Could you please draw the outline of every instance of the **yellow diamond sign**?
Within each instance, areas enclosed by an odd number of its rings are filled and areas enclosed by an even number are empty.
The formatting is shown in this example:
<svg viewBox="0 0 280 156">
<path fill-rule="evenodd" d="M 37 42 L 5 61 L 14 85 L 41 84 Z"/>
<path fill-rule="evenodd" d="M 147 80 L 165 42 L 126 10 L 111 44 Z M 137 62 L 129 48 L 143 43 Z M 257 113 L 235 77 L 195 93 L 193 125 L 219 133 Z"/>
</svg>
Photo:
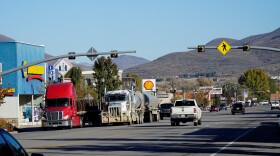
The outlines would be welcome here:
<svg viewBox="0 0 280 156">
<path fill-rule="evenodd" d="M 224 55 L 231 49 L 230 45 L 225 41 L 222 41 L 217 47 L 218 50 Z"/>
</svg>

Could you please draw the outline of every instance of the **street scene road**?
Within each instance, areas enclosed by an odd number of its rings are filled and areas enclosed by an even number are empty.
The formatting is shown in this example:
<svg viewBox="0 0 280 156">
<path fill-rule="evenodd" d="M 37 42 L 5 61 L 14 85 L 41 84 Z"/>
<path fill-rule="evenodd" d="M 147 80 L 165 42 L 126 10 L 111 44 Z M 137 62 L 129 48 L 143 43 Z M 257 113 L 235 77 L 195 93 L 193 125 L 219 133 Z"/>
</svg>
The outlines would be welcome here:
<svg viewBox="0 0 280 156">
<path fill-rule="evenodd" d="M 33 128 L 22 128 L 20 133 L 14 133 L 13 135 L 26 149 L 28 153 L 41 153 L 47 156 L 72 155 L 140 155 L 209 155 L 280 155 L 280 136 L 278 128 L 276 115 L 280 114 L 280 110 L 270 110 L 270 105 L 260 106 L 246 107 L 246 113 L 232 115 L 230 108 L 216 112 L 203 111 L 202 125 L 194 127 L 193 123 L 186 123 L 179 126 L 170 126 L 170 118 L 166 117 L 158 122 L 130 125 L 113 125 L 98 127 L 90 127 L 69 129 L 65 129 L 42 131 L 41 127 Z"/>
</svg>

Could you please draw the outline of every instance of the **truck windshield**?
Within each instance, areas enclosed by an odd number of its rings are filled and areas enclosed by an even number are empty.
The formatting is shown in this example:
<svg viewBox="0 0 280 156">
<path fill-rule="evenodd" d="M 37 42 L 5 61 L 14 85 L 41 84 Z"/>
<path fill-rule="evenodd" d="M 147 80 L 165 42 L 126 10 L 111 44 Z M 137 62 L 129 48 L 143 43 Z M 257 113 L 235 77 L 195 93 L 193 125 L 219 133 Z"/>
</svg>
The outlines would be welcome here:
<svg viewBox="0 0 280 156">
<path fill-rule="evenodd" d="M 119 95 L 110 95 L 106 97 L 106 101 L 108 102 L 115 101 L 126 101 L 126 95 L 122 95 L 118 94 Z"/>
<path fill-rule="evenodd" d="M 69 106 L 69 99 L 67 98 L 59 98 L 57 99 L 47 99 L 46 102 L 46 107 L 54 107 L 65 106 Z"/>
<path fill-rule="evenodd" d="M 194 101 L 176 101 L 175 106 L 195 106 L 195 105 Z"/>
</svg>

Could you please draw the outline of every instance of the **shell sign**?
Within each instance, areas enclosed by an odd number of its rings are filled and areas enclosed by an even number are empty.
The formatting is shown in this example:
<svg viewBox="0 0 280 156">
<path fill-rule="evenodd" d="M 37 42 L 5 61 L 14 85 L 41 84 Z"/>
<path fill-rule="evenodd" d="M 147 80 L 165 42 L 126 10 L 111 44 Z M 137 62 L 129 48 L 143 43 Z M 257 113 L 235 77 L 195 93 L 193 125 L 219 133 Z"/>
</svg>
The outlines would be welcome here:
<svg viewBox="0 0 280 156">
<path fill-rule="evenodd" d="M 143 79 L 142 82 L 142 91 L 156 91 L 156 83 L 155 79 Z"/>
</svg>

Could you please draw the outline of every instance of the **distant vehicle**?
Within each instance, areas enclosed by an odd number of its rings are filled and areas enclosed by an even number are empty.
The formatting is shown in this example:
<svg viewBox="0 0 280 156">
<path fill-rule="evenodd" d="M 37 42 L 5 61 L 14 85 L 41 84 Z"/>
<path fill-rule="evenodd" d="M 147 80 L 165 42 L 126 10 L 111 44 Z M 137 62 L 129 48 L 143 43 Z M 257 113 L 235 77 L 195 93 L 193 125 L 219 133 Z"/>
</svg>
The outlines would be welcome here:
<svg viewBox="0 0 280 156">
<path fill-rule="evenodd" d="M 247 100 L 245 103 L 245 107 L 252 107 L 252 103 L 251 100 Z"/>
<path fill-rule="evenodd" d="M 219 110 L 219 111 L 222 110 L 227 110 L 227 105 L 224 103 L 220 105 Z"/>
<path fill-rule="evenodd" d="M 8 132 L 0 128 L 0 156 L 28 156 L 28 154 L 18 141 Z M 43 156 L 43 154 L 33 153 L 32 152 L 31 156 Z"/>
<path fill-rule="evenodd" d="M 219 106 L 213 105 L 210 107 L 210 112 L 214 111 L 218 112 L 219 110 Z"/>
<path fill-rule="evenodd" d="M 199 108 L 197 103 L 195 99 L 188 99 L 186 100 L 176 100 L 176 101 L 173 107 L 171 107 L 171 115 L 170 119 L 171 123 L 171 126 L 175 126 L 175 125 L 179 126 L 181 121 L 183 123 L 189 122 L 193 122 L 194 126 L 201 125 L 201 121 L 202 115 L 201 109 Z"/>
<path fill-rule="evenodd" d="M 260 105 L 269 105 L 269 101 L 267 100 L 262 100 L 260 103 Z"/>
<path fill-rule="evenodd" d="M 275 109 L 279 109 L 280 108 L 279 105 L 279 101 L 271 101 L 271 110 Z"/>
<path fill-rule="evenodd" d="M 236 113 L 240 113 L 244 114 L 245 112 L 245 106 L 241 103 L 235 103 L 232 107 L 231 112 L 234 116 L 235 114 Z"/>
<path fill-rule="evenodd" d="M 175 105 L 172 103 L 162 103 L 164 104 L 160 104 L 160 118 L 162 121 L 164 117 L 170 117 L 170 115 L 171 107 Z"/>
<path fill-rule="evenodd" d="M 246 101 L 245 103 L 245 107 L 252 107 L 251 102 Z"/>
</svg>

